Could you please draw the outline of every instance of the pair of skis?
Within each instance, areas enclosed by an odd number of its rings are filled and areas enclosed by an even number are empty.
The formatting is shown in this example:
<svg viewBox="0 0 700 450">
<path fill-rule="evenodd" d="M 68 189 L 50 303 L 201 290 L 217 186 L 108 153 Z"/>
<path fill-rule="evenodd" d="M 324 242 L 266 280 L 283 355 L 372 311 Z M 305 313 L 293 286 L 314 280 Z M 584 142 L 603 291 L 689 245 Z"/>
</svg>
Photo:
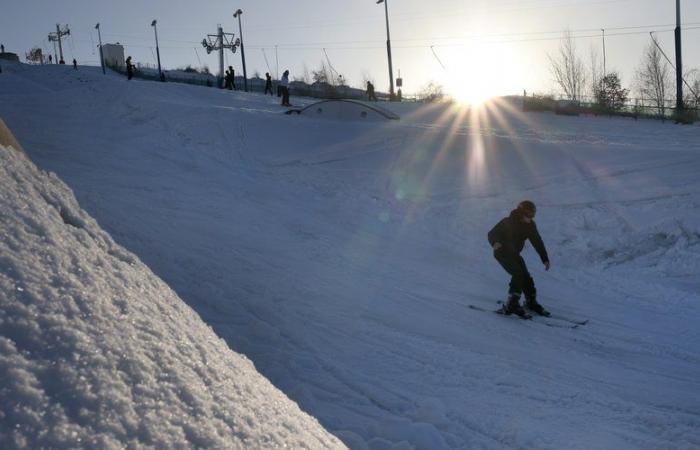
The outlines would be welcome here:
<svg viewBox="0 0 700 450">
<path fill-rule="evenodd" d="M 588 323 L 588 319 L 582 320 L 570 318 L 556 314 L 551 314 L 548 316 L 535 316 L 538 318 L 535 321 L 550 327 L 575 329 L 585 325 Z M 501 304 L 501 307 L 495 310 L 491 310 L 475 305 L 468 305 L 469 309 L 484 312 L 494 312 L 500 315 L 508 316 L 503 309 L 502 302 L 497 302 Z M 525 320 L 533 320 L 533 316 L 523 317 L 512 315 L 513 317 Z"/>
</svg>

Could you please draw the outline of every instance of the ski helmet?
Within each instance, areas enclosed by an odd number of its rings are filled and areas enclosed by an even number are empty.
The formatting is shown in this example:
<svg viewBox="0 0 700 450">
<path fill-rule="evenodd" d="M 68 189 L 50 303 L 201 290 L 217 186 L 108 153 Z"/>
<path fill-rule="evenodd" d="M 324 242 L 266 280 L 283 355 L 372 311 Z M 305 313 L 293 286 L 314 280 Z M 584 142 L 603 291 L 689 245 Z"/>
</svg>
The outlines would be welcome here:
<svg viewBox="0 0 700 450">
<path fill-rule="evenodd" d="M 530 217 L 534 217 L 536 213 L 536 207 L 534 203 L 532 201 L 528 200 L 524 200 L 519 203 L 517 209 L 523 213 L 524 214 Z"/>
</svg>

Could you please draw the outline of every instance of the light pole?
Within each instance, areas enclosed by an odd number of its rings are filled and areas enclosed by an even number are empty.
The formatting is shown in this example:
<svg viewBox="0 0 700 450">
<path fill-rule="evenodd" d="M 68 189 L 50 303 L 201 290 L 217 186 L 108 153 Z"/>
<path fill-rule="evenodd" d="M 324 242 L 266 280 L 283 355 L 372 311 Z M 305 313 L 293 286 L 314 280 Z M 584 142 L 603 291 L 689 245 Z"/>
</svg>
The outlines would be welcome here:
<svg viewBox="0 0 700 450">
<path fill-rule="evenodd" d="M 604 66 L 604 70 L 603 74 L 604 76 L 607 74 L 606 69 L 606 55 L 605 36 L 605 29 L 601 29 L 602 33 L 603 44 L 603 48 Z"/>
<path fill-rule="evenodd" d="M 243 12 L 239 8 L 233 15 L 234 18 L 238 18 L 239 28 L 240 45 L 241 51 L 242 61 L 244 80 L 244 90 L 248 93 L 247 78 L 246 66 L 245 59 L 244 46 L 244 42 L 242 34 L 241 16 Z"/>
<path fill-rule="evenodd" d="M 104 61 L 102 43 L 101 38 L 100 25 L 98 22 L 95 27 L 96 28 L 98 32 L 99 46 L 100 57 L 103 74 L 106 74 L 105 65 Z"/>
<path fill-rule="evenodd" d="M 154 27 L 155 36 L 156 44 L 156 50 L 158 66 L 159 74 L 159 79 L 164 82 L 164 77 L 162 72 L 161 65 L 159 50 L 158 40 L 157 29 L 157 20 L 154 19 L 151 24 L 152 27 Z"/>
<path fill-rule="evenodd" d="M 390 39 L 390 35 L 388 15 L 388 0 L 377 0 L 376 2 L 377 4 L 384 3 L 385 5 L 386 26 L 387 32 L 387 49 L 389 69 L 390 87 L 390 100 L 393 101 L 395 97 L 394 90 L 393 70 L 392 65 L 392 60 Z"/>
<path fill-rule="evenodd" d="M 681 39 L 681 19 L 680 0 L 676 0 L 676 17 L 675 40 L 676 71 L 677 94 L 676 107 L 678 112 L 684 109 L 683 94 L 683 80 L 682 62 Z"/>
</svg>

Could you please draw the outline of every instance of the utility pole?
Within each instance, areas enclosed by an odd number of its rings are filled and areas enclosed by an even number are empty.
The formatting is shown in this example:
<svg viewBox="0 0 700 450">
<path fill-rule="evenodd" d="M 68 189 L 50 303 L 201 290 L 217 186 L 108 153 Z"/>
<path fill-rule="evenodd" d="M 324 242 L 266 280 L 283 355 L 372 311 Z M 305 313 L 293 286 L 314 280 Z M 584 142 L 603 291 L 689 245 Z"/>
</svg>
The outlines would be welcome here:
<svg viewBox="0 0 700 450">
<path fill-rule="evenodd" d="M 224 88 L 224 49 L 230 49 L 234 53 L 236 52 L 236 48 L 240 45 L 240 39 L 234 40 L 234 33 L 224 33 L 221 25 L 218 25 L 217 32 L 215 35 L 209 34 L 206 38 L 202 40 L 202 45 L 206 50 L 209 55 L 212 51 L 219 50 L 219 56 L 220 68 L 219 77 L 219 84 L 220 88 Z"/>
<path fill-rule="evenodd" d="M 105 65 L 104 61 L 102 43 L 101 38 L 100 25 L 98 22 L 94 28 L 98 30 L 99 48 L 100 58 L 103 74 L 106 74 Z"/>
<path fill-rule="evenodd" d="M 70 31 L 67 25 L 61 31 L 59 23 L 56 26 L 56 32 L 49 33 L 48 38 L 49 41 L 54 42 L 54 47 L 56 41 L 58 44 L 60 55 L 60 60 L 57 62 L 60 64 L 65 64 L 62 49 L 62 41 L 61 39 L 63 36 L 70 35 Z"/>
<path fill-rule="evenodd" d="M 384 3 L 385 5 L 386 28 L 387 30 L 387 48 L 389 69 L 390 87 L 390 100 L 393 101 L 395 97 L 394 90 L 393 70 L 392 65 L 392 57 L 391 50 L 390 35 L 388 13 L 388 0 L 377 0 L 376 2 L 377 4 Z"/>
<path fill-rule="evenodd" d="M 165 81 L 165 80 L 161 67 L 161 63 L 160 59 L 159 48 L 157 30 L 157 20 L 154 19 L 150 25 L 154 28 L 156 45 L 156 51 L 158 67 L 159 74 L 159 78 L 161 81 Z"/>
<path fill-rule="evenodd" d="M 682 62 L 681 39 L 681 19 L 680 0 L 676 0 L 676 17 L 675 40 L 676 64 L 676 75 L 677 91 L 676 108 L 678 112 L 682 111 L 684 109 L 683 94 L 683 79 Z"/>
<path fill-rule="evenodd" d="M 241 20 L 242 10 L 238 9 L 233 15 L 234 18 L 238 18 L 239 28 L 240 43 L 242 59 L 242 63 L 244 78 L 244 90 L 248 93 L 247 81 L 247 77 L 245 57 L 243 40 L 242 31 Z"/>
</svg>

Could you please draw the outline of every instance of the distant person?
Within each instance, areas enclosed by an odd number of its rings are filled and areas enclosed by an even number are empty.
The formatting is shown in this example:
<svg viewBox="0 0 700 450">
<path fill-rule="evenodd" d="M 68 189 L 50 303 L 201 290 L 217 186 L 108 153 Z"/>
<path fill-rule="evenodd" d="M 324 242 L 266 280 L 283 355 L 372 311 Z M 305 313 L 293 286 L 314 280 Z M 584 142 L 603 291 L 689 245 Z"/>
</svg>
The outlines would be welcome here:
<svg viewBox="0 0 700 450">
<path fill-rule="evenodd" d="M 5 48 L 3 44 L 0 44 L 0 53 L 5 53 Z"/>
<path fill-rule="evenodd" d="M 73 66 L 74 70 L 77 70 L 78 66 L 77 68 L 77 62 L 75 58 L 74 58 L 72 62 L 73 62 Z"/>
<path fill-rule="evenodd" d="M 281 89 L 282 100 L 281 105 L 288 107 L 292 106 L 289 101 L 289 70 L 285 70 L 281 79 L 279 82 L 279 85 Z"/>
<path fill-rule="evenodd" d="M 536 207 L 532 201 L 524 200 L 512 211 L 509 216 L 501 220 L 488 234 L 488 240 L 494 251 L 494 256 L 499 263 L 512 277 L 510 282 L 507 301 L 502 310 L 504 314 L 515 314 L 526 319 L 531 317 L 520 304 L 520 297 L 523 292 L 525 296 L 525 307 L 529 310 L 543 316 L 551 315 L 536 301 L 536 290 L 533 278 L 529 272 L 524 260 L 520 254 L 523 249 L 526 240 L 530 241 L 538 254 L 547 271 L 551 266 L 545 246 L 534 222 Z"/>
<path fill-rule="evenodd" d="M 230 66 L 229 66 L 226 72 L 225 81 L 225 89 L 232 90 L 234 87 L 234 69 Z"/>
<path fill-rule="evenodd" d="M 51 64 L 53 63 L 52 55 L 49 55 L 48 60 L 50 65 Z"/>
<path fill-rule="evenodd" d="M 375 94 L 375 89 L 372 83 L 369 80 L 367 81 L 366 92 L 369 101 L 377 101 L 377 98 Z"/>
<path fill-rule="evenodd" d="M 230 77 L 231 89 L 233 90 L 237 90 L 235 82 L 235 72 L 233 67 L 229 65 Z"/>
<path fill-rule="evenodd" d="M 130 56 L 128 56 L 126 60 L 126 67 L 128 80 L 131 80 L 133 77 L 133 70 L 132 57 Z"/>
<path fill-rule="evenodd" d="M 264 95 L 267 95 L 268 91 L 270 95 L 273 96 L 272 87 L 272 81 L 271 77 L 269 73 L 266 73 L 266 81 Z"/>
</svg>

